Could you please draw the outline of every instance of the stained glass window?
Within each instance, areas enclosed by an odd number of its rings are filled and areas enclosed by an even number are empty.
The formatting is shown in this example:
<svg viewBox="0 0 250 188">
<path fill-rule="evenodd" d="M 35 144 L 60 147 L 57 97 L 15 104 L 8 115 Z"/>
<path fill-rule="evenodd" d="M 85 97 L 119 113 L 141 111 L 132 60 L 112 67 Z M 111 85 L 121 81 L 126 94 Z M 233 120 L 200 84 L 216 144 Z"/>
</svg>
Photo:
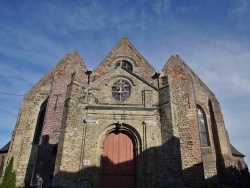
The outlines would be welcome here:
<svg viewBox="0 0 250 188">
<path fill-rule="evenodd" d="M 210 145 L 209 140 L 207 126 L 206 117 L 204 112 L 198 105 L 197 108 L 197 112 L 198 120 L 199 130 L 200 134 L 201 146 L 205 147 Z"/>
<path fill-rule="evenodd" d="M 114 84 L 112 87 L 112 93 L 113 97 L 117 100 L 122 101 L 126 100 L 130 95 L 130 91 L 131 89 L 130 84 L 126 81 L 121 79 L 115 83 Z"/>
</svg>

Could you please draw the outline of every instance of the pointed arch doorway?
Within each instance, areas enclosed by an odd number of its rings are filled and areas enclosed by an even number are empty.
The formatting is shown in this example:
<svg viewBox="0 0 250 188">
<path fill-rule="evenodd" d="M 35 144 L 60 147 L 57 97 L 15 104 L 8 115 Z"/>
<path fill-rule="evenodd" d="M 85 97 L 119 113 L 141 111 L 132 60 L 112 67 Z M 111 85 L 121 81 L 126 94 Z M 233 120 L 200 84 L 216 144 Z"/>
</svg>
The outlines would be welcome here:
<svg viewBox="0 0 250 188">
<path fill-rule="evenodd" d="M 135 169 L 135 145 L 131 136 L 124 132 L 115 133 L 117 132 L 112 132 L 105 138 L 104 143 L 103 161 L 102 178 L 102 188 L 135 188 L 136 183 L 135 182 L 136 176 Z"/>
</svg>

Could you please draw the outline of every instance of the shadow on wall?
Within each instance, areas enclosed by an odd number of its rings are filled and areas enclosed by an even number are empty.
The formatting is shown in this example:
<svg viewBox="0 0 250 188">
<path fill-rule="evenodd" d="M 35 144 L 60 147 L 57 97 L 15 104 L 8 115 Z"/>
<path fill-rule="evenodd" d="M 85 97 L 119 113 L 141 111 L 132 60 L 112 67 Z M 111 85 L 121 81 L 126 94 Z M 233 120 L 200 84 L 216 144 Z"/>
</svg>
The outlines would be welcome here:
<svg viewBox="0 0 250 188">
<path fill-rule="evenodd" d="M 133 159 L 122 163 L 114 163 L 107 157 L 100 158 L 102 167 L 91 166 L 83 166 L 83 170 L 74 173 L 62 171 L 60 171 L 53 177 L 53 187 L 64 188 L 72 187 L 73 188 L 97 188 L 101 187 L 106 188 L 132 188 L 136 187 L 161 188 L 191 187 L 195 188 L 200 187 L 233 187 L 241 188 L 250 187 L 249 182 L 249 174 L 247 169 L 240 171 L 235 168 L 226 168 L 224 173 L 228 176 L 229 182 L 222 181 L 220 176 L 214 176 L 205 180 L 204 175 L 203 164 L 201 163 L 196 164 L 189 168 L 182 170 L 181 164 L 179 139 L 174 137 L 159 147 L 149 148 Z M 39 172 L 44 180 L 44 184 L 43 188 L 49 187 L 50 175 L 54 173 L 55 162 L 57 145 L 49 145 L 47 135 L 42 137 L 42 143 L 37 148 L 33 148 L 34 152 L 33 151 L 30 157 L 30 162 L 26 174 L 25 181 L 27 188 L 33 182 L 35 181 L 35 174 Z M 32 160 L 34 156 L 36 160 Z M 172 150 L 167 150 L 169 148 Z"/>
<path fill-rule="evenodd" d="M 4 156 L 0 156 L 0 178 L 2 175 L 3 170 L 5 159 L 5 157 Z"/>
<path fill-rule="evenodd" d="M 41 143 L 36 145 L 32 144 L 31 154 L 30 154 L 28 166 L 25 177 L 25 186 L 29 187 L 30 185 L 34 185 L 36 182 L 36 174 L 41 174 L 45 184 L 49 185 L 53 176 L 54 171 L 58 144 L 49 144 L 50 140 L 50 136 L 48 135 L 43 135 L 41 138 Z"/>
</svg>

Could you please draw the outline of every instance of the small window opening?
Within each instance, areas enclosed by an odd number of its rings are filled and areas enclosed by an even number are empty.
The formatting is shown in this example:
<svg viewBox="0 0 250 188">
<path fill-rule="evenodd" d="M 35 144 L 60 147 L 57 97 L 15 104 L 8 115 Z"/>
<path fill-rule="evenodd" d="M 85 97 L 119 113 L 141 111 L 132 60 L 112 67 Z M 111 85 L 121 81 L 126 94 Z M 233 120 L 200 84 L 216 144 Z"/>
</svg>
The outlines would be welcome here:
<svg viewBox="0 0 250 188">
<path fill-rule="evenodd" d="M 168 83 L 168 81 L 167 76 L 163 76 L 162 79 L 162 85 L 167 85 Z"/>
<path fill-rule="evenodd" d="M 120 67 L 120 66 L 131 72 L 133 71 L 133 68 L 131 63 L 127 61 L 123 60 L 119 62 L 118 61 L 115 65 L 115 68 Z"/>
</svg>

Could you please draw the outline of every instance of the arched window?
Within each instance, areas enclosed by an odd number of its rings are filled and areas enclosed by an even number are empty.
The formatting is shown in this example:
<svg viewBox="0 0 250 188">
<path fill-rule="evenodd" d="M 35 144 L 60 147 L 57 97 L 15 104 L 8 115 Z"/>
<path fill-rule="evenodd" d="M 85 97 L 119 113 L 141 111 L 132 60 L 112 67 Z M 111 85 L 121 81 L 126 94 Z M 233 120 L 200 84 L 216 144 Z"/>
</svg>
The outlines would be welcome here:
<svg viewBox="0 0 250 188">
<path fill-rule="evenodd" d="M 36 129 L 34 137 L 34 144 L 37 144 L 35 145 L 39 144 L 39 139 L 41 135 L 44 122 L 47 105 L 48 101 L 47 98 L 43 103 L 40 108 L 40 110 L 37 121 Z"/>
<path fill-rule="evenodd" d="M 204 147 L 208 146 L 210 145 L 209 140 L 207 125 L 205 113 L 204 112 L 200 106 L 197 106 L 197 112 L 198 120 L 199 130 L 200 136 L 201 146 Z"/>
<path fill-rule="evenodd" d="M 131 63 L 125 60 L 123 60 L 118 62 L 117 62 L 115 66 L 115 68 L 120 67 L 120 66 L 131 72 L 133 71 L 133 68 Z"/>
</svg>

